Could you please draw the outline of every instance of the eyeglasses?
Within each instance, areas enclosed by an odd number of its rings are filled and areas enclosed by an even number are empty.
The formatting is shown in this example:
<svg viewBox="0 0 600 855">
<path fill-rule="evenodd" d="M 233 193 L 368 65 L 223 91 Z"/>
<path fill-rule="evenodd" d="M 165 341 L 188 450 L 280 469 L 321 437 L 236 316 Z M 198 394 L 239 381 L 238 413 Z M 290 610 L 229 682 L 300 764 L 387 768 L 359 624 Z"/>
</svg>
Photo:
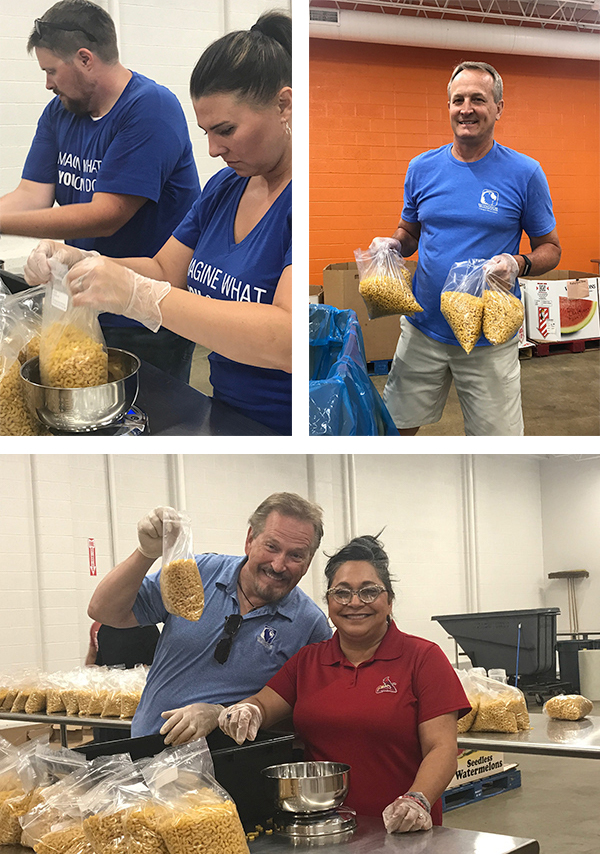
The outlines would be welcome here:
<svg viewBox="0 0 600 855">
<path fill-rule="evenodd" d="M 243 619 L 241 614 L 233 614 L 225 618 L 224 630 L 226 637 L 221 639 L 216 646 L 214 653 L 214 657 L 219 664 L 224 664 L 227 660 L 229 656 L 234 638 L 240 627 Z"/>
<path fill-rule="evenodd" d="M 71 32 L 82 32 L 87 37 L 89 41 L 97 42 L 97 38 L 88 31 L 80 27 L 76 27 L 48 22 L 38 18 L 34 22 L 35 31 L 42 39 L 44 36 L 43 29 L 45 28 Z"/>
<path fill-rule="evenodd" d="M 385 587 L 376 585 L 368 585 L 356 590 L 345 587 L 334 587 L 327 590 L 327 596 L 332 596 L 335 601 L 342 605 L 348 605 L 356 593 L 360 600 L 363 604 L 369 604 L 375 601 L 383 592 L 387 590 Z"/>
</svg>

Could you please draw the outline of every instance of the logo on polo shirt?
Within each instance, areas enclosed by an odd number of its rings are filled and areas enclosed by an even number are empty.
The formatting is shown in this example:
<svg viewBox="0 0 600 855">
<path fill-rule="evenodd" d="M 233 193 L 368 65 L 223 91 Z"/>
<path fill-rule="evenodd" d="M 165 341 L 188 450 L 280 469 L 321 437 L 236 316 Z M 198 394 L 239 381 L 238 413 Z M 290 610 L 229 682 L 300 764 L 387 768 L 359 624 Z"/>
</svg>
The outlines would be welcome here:
<svg viewBox="0 0 600 855">
<path fill-rule="evenodd" d="M 390 677 L 386 676 L 383 680 L 382 684 L 378 686 L 375 690 L 377 694 L 382 693 L 397 693 L 396 683 L 392 681 Z"/>
<path fill-rule="evenodd" d="M 266 649 L 271 650 L 275 639 L 278 632 L 273 628 L 267 625 L 265 626 L 259 635 L 258 640 Z"/>
<path fill-rule="evenodd" d="M 496 213 L 498 212 L 499 196 L 498 191 L 490 189 L 484 189 L 481 194 L 479 205 L 480 209 Z"/>
</svg>

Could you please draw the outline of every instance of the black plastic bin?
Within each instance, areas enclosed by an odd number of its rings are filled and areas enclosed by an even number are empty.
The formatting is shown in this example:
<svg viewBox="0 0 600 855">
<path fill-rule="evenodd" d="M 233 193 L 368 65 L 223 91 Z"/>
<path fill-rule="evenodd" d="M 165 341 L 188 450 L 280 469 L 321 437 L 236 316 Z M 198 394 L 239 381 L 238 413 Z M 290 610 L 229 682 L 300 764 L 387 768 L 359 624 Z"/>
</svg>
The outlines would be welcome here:
<svg viewBox="0 0 600 855">
<path fill-rule="evenodd" d="M 570 639 L 566 640 L 557 641 L 556 646 L 558 654 L 560 676 L 561 680 L 568 681 L 571 685 L 574 692 L 579 694 L 580 690 L 580 682 L 578 652 L 584 649 L 600 649 L 600 639 Z"/>
<path fill-rule="evenodd" d="M 559 608 L 534 609 L 433 616 L 431 620 L 436 620 L 454 638 L 471 661 L 473 667 L 504 668 L 509 675 L 516 675 L 518 628 L 521 623 L 518 671 L 520 676 L 533 676 L 550 672 L 555 673 L 556 617 L 560 612 Z"/>
<path fill-rule="evenodd" d="M 294 734 L 283 734 L 269 731 L 259 732 L 255 741 L 239 746 L 234 741 L 219 730 L 215 730 L 206 738 L 213 758 L 216 779 L 232 798 L 236 804 L 244 828 L 252 830 L 256 824 L 262 824 L 273 815 L 273 803 L 268 794 L 264 777 L 260 770 L 271 765 L 296 761 L 293 745 L 295 738 Z M 92 742 L 74 749 L 90 759 L 121 753 L 129 753 L 133 760 L 154 756 L 165 749 L 164 736 L 155 734 L 141 737 L 116 740 L 112 742 L 96 743 Z"/>
</svg>

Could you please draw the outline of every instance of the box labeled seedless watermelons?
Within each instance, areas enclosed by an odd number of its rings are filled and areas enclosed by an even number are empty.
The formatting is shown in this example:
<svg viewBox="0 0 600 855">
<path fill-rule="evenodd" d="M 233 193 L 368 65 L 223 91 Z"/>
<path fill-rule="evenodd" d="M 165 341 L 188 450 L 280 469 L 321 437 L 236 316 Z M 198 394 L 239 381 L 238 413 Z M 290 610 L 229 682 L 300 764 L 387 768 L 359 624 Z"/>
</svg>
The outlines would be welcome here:
<svg viewBox="0 0 600 855">
<path fill-rule="evenodd" d="M 527 338 L 535 342 L 566 342 L 585 339 L 595 339 L 600 337 L 600 319 L 598 305 L 599 281 L 597 277 L 585 277 L 570 271 L 551 271 L 555 274 L 571 274 L 570 278 L 520 279 L 519 283 L 525 298 L 525 307 Z"/>
</svg>

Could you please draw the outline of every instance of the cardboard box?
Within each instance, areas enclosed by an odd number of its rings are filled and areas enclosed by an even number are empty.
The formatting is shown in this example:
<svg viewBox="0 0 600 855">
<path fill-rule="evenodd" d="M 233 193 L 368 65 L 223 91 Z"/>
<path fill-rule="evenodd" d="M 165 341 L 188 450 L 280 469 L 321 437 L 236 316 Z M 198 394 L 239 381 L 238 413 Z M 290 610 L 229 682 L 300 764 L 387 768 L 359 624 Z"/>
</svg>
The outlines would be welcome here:
<svg viewBox="0 0 600 855">
<path fill-rule="evenodd" d="M 32 723 L 7 720 L 0 723 L 0 736 L 15 746 L 21 745 L 32 739 L 45 734 L 51 735 L 52 731 L 51 726 L 43 723 Z"/>
<path fill-rule="evenodd" d="M 599 279 L 588 274 L 584 274 L 578 271 L 552 271 L 544 275 L 544 279 L 530 278 L 520 279 L 519 283 L 525 298 L 525 306 L 527 338 L 531 341 L 553 343 L 600 338 L 600 321 L 598 308 L 599 290 Z"/>
<path fill-rule="evenodd" d="M 451 789 L 484 777 L 502 772 L 505 768 L 504 761 L 504 754 L 501 752 L 494 752 L 471 749 L 464 749 L 459 755 L 456 775 L 453 778 L 446 789 Z"/>
<path fill-rule="evenodd" d="M 319 285 L 309 285 L 309 303 L 324 303 L 323 290 L 323 286 Z"/>
<path fill-rule="evenodd" d="M 363 300 L 358 289 L 359 280 L 356 262 L 342 262 L 328 265 L 323 272 L 324 303 L 342 309 L 353 309 L 357 314 L 363 337 L 367 362 L 378 360 L 391 360 L 395 352 L 400 332 L 400 316 L 397 315 L 370 320 Z M 416 269 L 417 262 L 409 260 L 405 263 L 412 275 Z"/>
</svg>

